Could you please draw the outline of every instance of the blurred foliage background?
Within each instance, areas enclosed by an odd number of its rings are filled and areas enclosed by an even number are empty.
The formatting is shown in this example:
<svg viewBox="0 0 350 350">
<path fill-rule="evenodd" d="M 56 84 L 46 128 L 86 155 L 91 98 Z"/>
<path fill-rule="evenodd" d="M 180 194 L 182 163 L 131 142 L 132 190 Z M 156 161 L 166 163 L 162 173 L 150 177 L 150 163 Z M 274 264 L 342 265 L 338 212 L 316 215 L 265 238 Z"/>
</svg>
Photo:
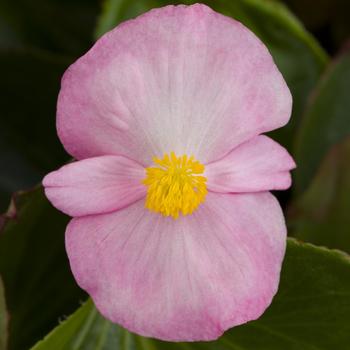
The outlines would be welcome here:
<svg viewBox="0 0 350 350">
<path fill-rule="evenodd" d="M 290 239 L 282 274 L 281 288 L 270 309 L 261 319 L 235 329 L 213 344 L 168 344 L 134 336 L 103 319 L 89 302 L 52 332 L 46 340 L 36 345 L 34 349 L 170 349 L 179 347 L 205 349 L 272 350 L 350 349 L 350 261 L 346 253 L 350 253 L 350 61 L 350 2 L 346 0 L 213 0 L 204 2 L 217 11 L 240 20 L 258 35 L 268 47 L 290 88 L 294 98 L 293 117 L 288 126 L 270 134 L 290 151 L 297 161 L 293 187 L 288 191 L 276 194 L 285 210 L 290 236 L 325 248 L 320 248 Z M 55 107 L 62 74 L 69 65 L 88 50 L 96 39 L 122 21 L 155 7 L 177 2 L 153 0 L 0 0 L 0 87 L 1 113 L 0 136 L 0 210 L 5 213 L 0 217 L 0 297 L 0 350 L 29 349 L 78 307 L 87 297 L 76 285 L 71 275 L 64 249 L 64 230 L 68 218 L 52 208 L 43 195 L 40 186 L 29 190 L 41 182 L 42 176 L 69 160 L 55 133 Z M 332 251 L 326 248 L 335 248 L 344 252 Z"/>
</svg>

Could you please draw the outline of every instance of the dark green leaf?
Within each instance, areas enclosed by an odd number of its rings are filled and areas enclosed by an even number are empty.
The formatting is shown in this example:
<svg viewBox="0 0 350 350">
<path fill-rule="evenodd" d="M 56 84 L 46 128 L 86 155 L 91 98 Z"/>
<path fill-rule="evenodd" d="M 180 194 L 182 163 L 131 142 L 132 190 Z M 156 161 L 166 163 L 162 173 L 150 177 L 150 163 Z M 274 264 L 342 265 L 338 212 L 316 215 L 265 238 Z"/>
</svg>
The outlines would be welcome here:
<svg viewBox="0 0 350 350">
<path fill-rule="evenodd" d="M 321 81 L 310 102 L 296 138 L 295 156 L 298 168 L 295 173 L 296 187 L 297 192 L 300 193 L 306 190 L 326 153 L 331 147 L 350 135 L 350 120 L 349 116 L 350 104 L 349 94 L 350 88 L 350 49 L 336 60 Z"/>
<path fill-rule="evenodd" d="M 131 334 L 106 320 L 98 314 L 91 301 L 87 303 L 31 350 L 71 350 L 75 349 L 84 350 L 137 349 L 162 350 L 180 349 L 251 350 L 324 350 L 347 349 L 350 339 L 350 306 L 349 302 L 350 292 L 350 259 L 342 253 L 299 243 L 293 240 L 289 240 L 281 278 L 280 288 L 272 304 L 265 314 L 258 320 L 235 328 L 227 332 L 217 342 L 201 343 L 171 343 L 156 341 Z"/>
<path fill-rule="evenodd" d="M 203 1 L 215 10 L 229 16 L 236 18 L 257 34 L 269 49 L 286 80 L 293 94 L 294 103 L 293 116 L 290 123 L 284 128 L 273 133 L 273 137 L 289 148 L 293 138 L 294 132 L 300 121 L 301 114 L 307 98 L 317 81 L 327 62 L 327 57 L 317 43 L 304 29 L 295 17 L 282 5 L 274 1 L 252 0 L 233 0 L 229 1 L 221 0 Z M 154 7 L 159 7 L 171 3 L 179 3 L 165 0 L 143 0 L 132 2 L 125 0 L 106 0 L 105 5 L 96 30 L 96 36 L 98 37 L 122 21 L 146 11 Z M 181 3 L 191 4 L 196 1 L 185 1 Z"/>
<path fill-rule="evenodd" d="M 6 300 L 10 317 L 9 328 L 9 350 L 20 350 L 27 349 L 57 324 L 59 318 L 75 309 L 81 299 L 85 297 L 74 281 L 69 268 L 64 246 L 64 233 L 68 218 L 52 207 L 45 198 L 42 189 L 40 188 L 34 191 L 17 194 L 14 198 L 11 206 L 7 214 L 0 218 L 0 274 L 3 278 L 5 289 Z"/>
<path fill-rule="evenodd" d="M 6 308 L 5 297 L 3 282 L 2 281 L 0 277 L 0 350 L 5 350 L 7 345 L 7 335 L 8 317 Z"/>
<path fill-rule="evenodd" d="M 47 50 L 76 56 L 80 55 L 91 46 L 92 33 L 99 8 L 99 0 L 18 0 L 14 1 L 10 0 L 1 0 L 0 5 L 0 47 L 33 47 L 42 48 Z"/>
<path fill-rule="evenodd" d="M 310 30 L 319 34 L 320 39 L 324 41 L 324 42 L 329 50 L 334 51 L 348 39 L 350 35 L 350 24 L 348 16 L 350 9 L 350 2 L 347 0 L 321 0 L 317 1 L 317 7 L 315 7 L 315 0 L 283 0 Z"/>
<path fill-rule="evenodd" d="M 11 193 L 17 190 L 30 187 L 39 182 L 44 174 L 65 162 L 67 157 L 56 135 L 55 120 L 56 101 L 62 74 L 70 62 L 67 58 L 53 56 L 42 51 L 0 50 L 0 73 L 1 117 L 0 140 L 0 161 L 2 165 L 0 177 L 0 210 L 4 208 L 4 203 L 8 204 Z"/>
<path fill-rule="evenodd" d="M 340 249 L 350 253 L 350 181 L 350 139 L 347 139 L 345 142 L 334 147 L 328 154 L 308 189 L 295 202 L 291 207 L 289 217 L 296 237 L 302 240 L 332 248 Z"/>
</svg>

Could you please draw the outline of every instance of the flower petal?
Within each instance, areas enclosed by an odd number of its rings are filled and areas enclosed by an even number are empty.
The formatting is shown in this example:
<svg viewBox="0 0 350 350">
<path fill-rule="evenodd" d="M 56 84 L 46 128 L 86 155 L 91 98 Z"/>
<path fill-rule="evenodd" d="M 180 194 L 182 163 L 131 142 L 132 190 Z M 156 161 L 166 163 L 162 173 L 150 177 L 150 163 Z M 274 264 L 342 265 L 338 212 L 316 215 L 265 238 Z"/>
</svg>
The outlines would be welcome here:
<svg viewBox="0 0 350 350">
<path fill-rule="evenodd" d="M 207 178 L 207 188 L 212 191 L 219 192 L 250 192 L 287 189 L 291 184 L 291 179 L 290 170 L 295 168 L 295 162 L 285 149 L 267 136 L 260 135 L 240 145 L 220 160 L 206 165 L 205 175 Z"/>
<path fill-rule="evenodd" d="M 66 246 L 72 270 L 79 285 L 91 295 L 97 307 L 104 316 L 134 332 L 144 335 L 172 341 L 212 340 L 218 337 L 228 328 L 258 318 L 268 306 L 277 290 L 281 265 L 285 250 L 286 232 L 283 216 L 277 200 L 269 192 L 252 194 L 225 194 L 209 193 L 206 202 L 192 215 L 173 220 L 145 210 L 143 200 L 115 213 L 72 219 L 66 231 Z"/>
<path fill-rule="evenodd" d="M 132 203 L 144 197 L 146 193 L 146 188 L 141 182 L 145 175 L 144 168 L 137 163 L 121 156 L 101 156 L 71 163 L 64 166 L 58 170 L 50 173 L 43 179 L 43 184 L 45 188 L 45 194 L 54 206 L 65 213 L 71 216 L 82 216 L 86 215 L 104 213 L 119 209 Z"/>
<path fill-rule="evenodd" d="M 257 37 L 239 22 L 214 12 L 205 5 L 197 4 L 192 6 L 169 6 L 151 11 L 135 19 L 124 23 L 102 37 L 89 52 L 72 65 L 64 75 L 58 103 L 58 133 L 68 152 L 78 159 L 107 154 L 120 154 L 131 158 L 144 165 L 150 165 L 152 156 L 160 156 L 171 151 L 181 154 L 192 154 L 204 164 L 219 159 L 236 146 L 256 135 L 283 126 L 289 120 L 291 108 L 291 94 L 267 49 Z"/>
</svg>

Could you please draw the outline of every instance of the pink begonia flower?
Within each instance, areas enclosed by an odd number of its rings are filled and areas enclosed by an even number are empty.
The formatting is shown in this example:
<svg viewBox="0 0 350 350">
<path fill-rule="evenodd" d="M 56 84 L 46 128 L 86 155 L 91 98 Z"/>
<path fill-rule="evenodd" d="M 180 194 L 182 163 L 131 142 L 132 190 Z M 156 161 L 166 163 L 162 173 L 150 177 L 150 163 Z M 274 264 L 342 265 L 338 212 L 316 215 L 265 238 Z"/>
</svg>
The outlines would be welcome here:
<svg viewBox="0 0 350 350">
<path fill-rule="evenodd" d="M 43 181 L 46 194 L 55 207 L 73 217 L 66 230 L 66 247 L 73 273 L 79 285 L 89 293 L 99 311 L 107 318 L 138 334 L 173 341 L 213 340 L 227 329 L 259 317 L 269 305 L 278 288 L 280 271 L 286 244 L 286 229 L 283 214 L 277 200 L 267 191 L 288 188 L 291 184 L 290 170 L 296 165 L 285 149 L 268 137 L 261 134 L 285 125 L 290 117 L 292 101 L 290 92 L 267 49 L 257 37 L 239 22 L 214 12 L 206 6 L 198 4 L 191 6 L 169 6 L 154 10 L 120 25 L 99 39 L 90 51 L 71 65 L 64 75 L 58 101 L 57 118 L 58 134 L 67 151 L 77 160 L 47 175 Z"/>
</svg>

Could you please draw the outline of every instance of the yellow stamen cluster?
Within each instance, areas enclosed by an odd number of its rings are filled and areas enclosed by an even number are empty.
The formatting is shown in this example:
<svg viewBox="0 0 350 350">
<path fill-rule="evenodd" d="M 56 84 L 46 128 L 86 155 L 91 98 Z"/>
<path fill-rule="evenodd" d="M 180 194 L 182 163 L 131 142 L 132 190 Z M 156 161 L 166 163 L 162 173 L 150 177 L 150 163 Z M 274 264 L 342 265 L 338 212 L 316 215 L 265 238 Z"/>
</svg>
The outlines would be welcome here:
<svg viewBox="0 0 350 350">
<path fill-rule="evenodd" d="M 169 157 L 168 153 L 164 155 L 163 159 L 155 158 L 153 160 L 157 167 L 150 167 L 146 168 L 146 178 L 142 181 L 148 188 L 145 206 L 151 211 L 160 213 L 165 216 L 172 216 L 175 220 L 179 217 L 180 212 L 184 215 L 191 214 L 205 199 L 207 193 L 206 184 L 206 178 L 199 175 L 204 173 L 204 165 L 195 160 L 193 156 L 189 157 L 185 155 L 178 157 L 172 151 Z"/>
</svg>

